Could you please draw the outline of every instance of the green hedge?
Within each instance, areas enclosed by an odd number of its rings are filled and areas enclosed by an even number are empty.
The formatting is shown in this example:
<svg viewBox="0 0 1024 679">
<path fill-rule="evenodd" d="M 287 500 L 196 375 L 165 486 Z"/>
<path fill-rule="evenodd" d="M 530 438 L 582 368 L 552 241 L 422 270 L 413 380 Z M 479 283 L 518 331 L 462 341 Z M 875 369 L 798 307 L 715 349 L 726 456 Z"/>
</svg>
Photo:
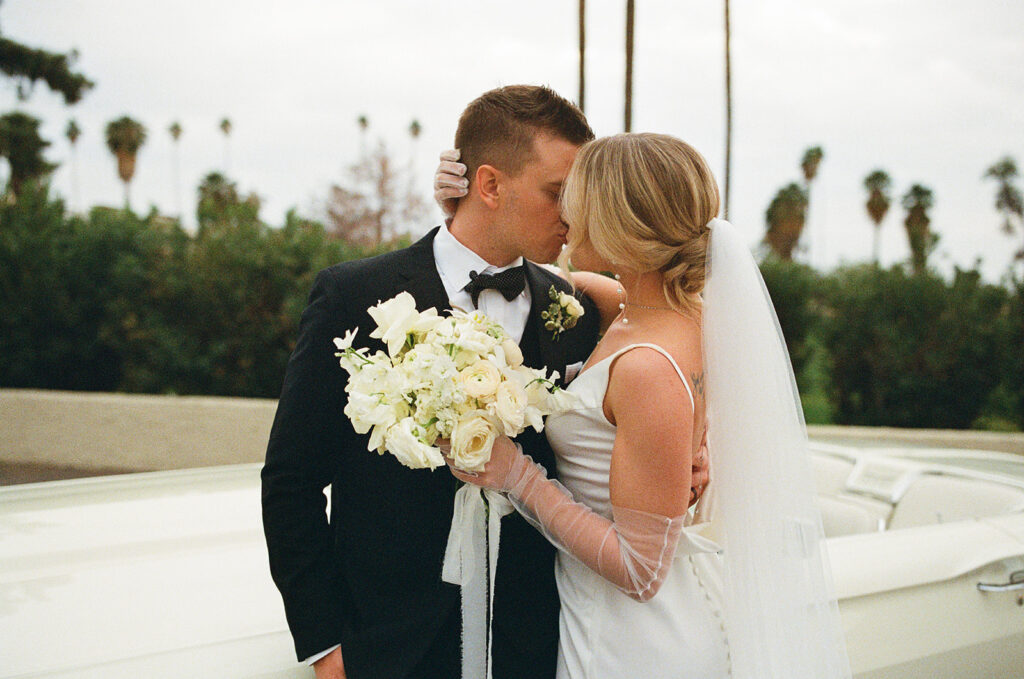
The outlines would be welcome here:
<svg viewBox="0 0 1024 679">
<path fill-rule="evenodd" d="M 0 386 L 87 390 L 276 397 L 314 274 L 326 265 L 378 252 L 355 248 L 326 234 L 322 225 L 291 215 L 276 229 L 259 221 L 254 204 L 240 203 L 204 217 L 199 235 L 189 235 L 173 219 L 96 207 L 86 216 L 72 216 L 41 187 L 28 187 L 15 203 L 0 203 Z M 761 267 L 787 341 L 809 422 L 920 427 L 1021 429 L 1024 422 L 1024 283 L 994 285 L 983 282 L 977 271 L 956 270 L 950 281 L 930 271 L 912 275 L 903 267 L 849 266 L 824 275 L 804 265 L 767 259 Z"/>
<path fill-rule="evenodd" d="M 284 367 L 296 336 L 298 321 L 316 272 L 335 262 L 373 254 L 328 236 L 321 225 L 289 214 L 283 227 L 271 228 L 254 218 L 205 225 L 197 237 L 185 233 L 176 222 L 153 214 L 142 217 L 120 210 L 94 208 L 87 217 L 68 216 L 60 202 L 48 199 L 45 189 L 34 188 L 0 210 L 0 386 L 12 387 L 273 397 L 279 393 Z"/>
</svg>

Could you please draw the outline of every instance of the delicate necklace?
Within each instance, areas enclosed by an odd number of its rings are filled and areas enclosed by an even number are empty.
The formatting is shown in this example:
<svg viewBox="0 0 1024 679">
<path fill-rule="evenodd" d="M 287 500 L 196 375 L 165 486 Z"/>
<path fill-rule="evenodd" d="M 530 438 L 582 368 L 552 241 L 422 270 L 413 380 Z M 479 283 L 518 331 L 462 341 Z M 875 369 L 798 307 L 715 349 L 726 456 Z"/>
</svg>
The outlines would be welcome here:
<svg viewBox="0 0 1024 679">
<path fill-rule="evenodd" d="M 663 306 L 654 306 L 644 305 L 636 303 L 630 303 L 626 302 L 624 306 L 630 306 L 644 309 L 655 310 L 660 310 L 675 311 L 671 307 Z"/>
<path fill-rule="evenodd" d="M 622 317 L 621 322 L 624 324 L 628 324 L 628 319 L 625 314 L 625 309 L 626 305 L 625 300 L 625 292 L 620 282 L 620 276 L 617 272 L 614 277 L 618 284 L 617 292 L 620 296 L 620 302 L 618 306 L 620 310 L 620 314 Z"/>
<path fill-rule="evenodd" d="M 618 306 L 622 317 L 621 322 L 628 325 L 629 321 L 625 314 L 625 308 L 629 306 L 643 309 L 654 310 L 676 311 L 673 308 L 665 306 L 655 306 L 626 302 L 625 299 L 625 292 L 620 282 L 617 289 L 621 301 Z M 613 276 L 617 282 L 621 279 L 618 273 Z"/>
</svg>

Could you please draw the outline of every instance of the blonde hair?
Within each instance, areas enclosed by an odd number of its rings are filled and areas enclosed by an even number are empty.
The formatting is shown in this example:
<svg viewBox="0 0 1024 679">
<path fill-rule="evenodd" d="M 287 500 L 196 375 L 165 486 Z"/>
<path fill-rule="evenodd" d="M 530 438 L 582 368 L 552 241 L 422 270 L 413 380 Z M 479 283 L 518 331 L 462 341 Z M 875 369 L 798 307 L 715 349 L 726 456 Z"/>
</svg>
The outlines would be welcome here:
<svg viewBox="0 0 1024 679">
<path fill-rule="evenodd" d="M 683 313 L 698 313 L 706 275 L 706 257 L 710 235 L 708 223 L 719 214 L 720 200 L 717 184 L 704 158 L 691 146 L 676 138 L 663 134 L 641 133 L 611 136 L 589 142 L 580 149 L 564 184 L 562 196 L 562 217 L 570 227 L 568 244 L 558 261 L 565 269 L 574 249 L 589 240 L 597 254 L 614 267 L 637 273 L 662 271 L 666 297 L 673 308 Z"/>
</svg>

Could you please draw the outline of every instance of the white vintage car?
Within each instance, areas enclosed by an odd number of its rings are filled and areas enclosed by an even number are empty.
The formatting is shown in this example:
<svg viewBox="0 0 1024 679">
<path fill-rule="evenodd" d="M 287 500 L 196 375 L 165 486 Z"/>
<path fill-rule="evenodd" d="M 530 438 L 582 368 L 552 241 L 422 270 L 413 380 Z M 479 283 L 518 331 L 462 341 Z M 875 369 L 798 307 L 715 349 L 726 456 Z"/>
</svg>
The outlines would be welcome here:
<svg viewBox="0 0 1024 679">
<path fill-rule="evenodd" d="M 260 522 L 258 465 L 241 465 L 0 487 L 0 678 L 157 678 L 312 677 L 312 671 L 295 663 L 280 600 L 269 576 Z M 1022 678 L 1024 668 L 1024 458 L 1005 454 L 941 450 L 862 450 L 819 444 L 813 446 L 829 552 L 854 674 L 860 679 Z"/>
</svg>

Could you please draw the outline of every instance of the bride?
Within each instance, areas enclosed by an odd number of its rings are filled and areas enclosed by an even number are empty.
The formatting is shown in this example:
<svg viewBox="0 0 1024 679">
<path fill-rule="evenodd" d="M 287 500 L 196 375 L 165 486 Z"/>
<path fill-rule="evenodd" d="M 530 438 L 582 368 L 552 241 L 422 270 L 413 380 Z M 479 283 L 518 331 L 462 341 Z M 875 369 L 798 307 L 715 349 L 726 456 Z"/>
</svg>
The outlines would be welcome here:
<svg viewBox="0 0 1024 679">
<path fill-rule="evenodd" d="M 570 234 L 559 264 L 584 271 L 571 274 L 575 284 L 594 299 L 601 311 L 604 336 L 569 389 L 580 399 L 577 410 L 548 418 L 545 431 L 557 457 L 559 484 L 510 438 L 497 439 L 486 471 L 474 476 L 451 469 L 460 480 L 507 493 L 517 510 L 560 549 L 555 571 L 561 603 L 559 679 L 767 677 L 813 679 L 849 676 L 813 492 L 803 421 L 792 372 L 771 304 L 747 246 L 731 224 L 717 219 L 720 194 L 703 156 L 684 142 L 664 134 L 626 134 L 592 141 L 581 148 L 563 187 L 562 206 Z M 707 434 L 712 482 L 693 511 L 688 511 L 691 463 Z M 614 279 L 588 272 L 614 272 Z"/>
</svg>

